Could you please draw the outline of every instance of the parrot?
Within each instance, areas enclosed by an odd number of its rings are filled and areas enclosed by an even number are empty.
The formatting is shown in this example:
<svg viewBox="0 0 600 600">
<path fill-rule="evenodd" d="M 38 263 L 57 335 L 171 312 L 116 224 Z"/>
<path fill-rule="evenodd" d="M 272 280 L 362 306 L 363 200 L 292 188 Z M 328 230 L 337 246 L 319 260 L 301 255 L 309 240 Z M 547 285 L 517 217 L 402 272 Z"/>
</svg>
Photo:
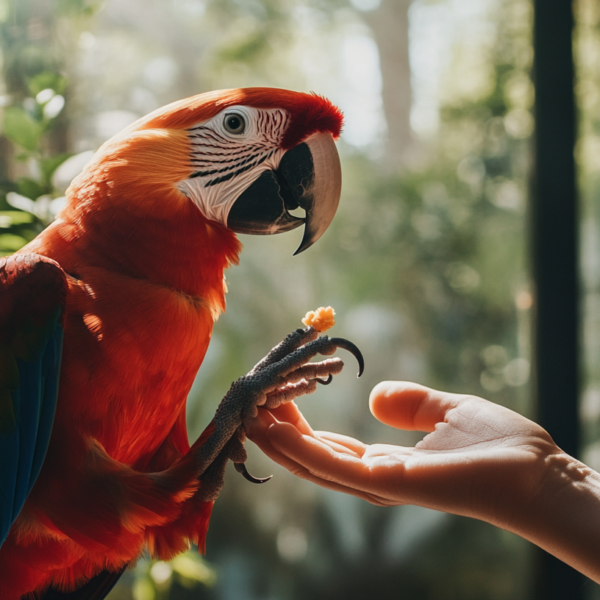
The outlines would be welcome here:
<svg viewBox="0 0 600 600">
<path fill-rule="evenodd" d="M 204 553 L 211 510 L 223 484 L 224 468 L 230 459 L 246 478 L 260 484 L 245 468 L 243 419 L 255 416 L 259 407 L 273 408 L 330 382 L 344 364 L 336 357 L 310 363 L 311 358 L 346 348 L 365 366 L 360 352 L 348 339 L 321 337 L 310 327 L 292 332 L 245 376 L 234 382 L 201 436 L 190 445 L 186 428 L 186 398 L 206 353 L 214 323 L 225 310 L 225 268 L 237 264 L 241 247 L 237 234 L 272 235 L 305 226 L 297 255 L 319 239 L 334 217 L 341 195 L 341 166 L 335 143 L 342 129 L 343 113 L 321 95 L 271 88 L 243 88 L 203 93 L 168 105 L 143 117 L 103 144 L 66 192 L 66 204 L 54 221 L 20 251 L 0 261 L 0 600 L 102 599 L 108 594 L 124 570 L 146 550 L 153 557 L 167 561 L 194 544 Z M 305 216 L 291 214 L 300 207 Z"/>
</svg>

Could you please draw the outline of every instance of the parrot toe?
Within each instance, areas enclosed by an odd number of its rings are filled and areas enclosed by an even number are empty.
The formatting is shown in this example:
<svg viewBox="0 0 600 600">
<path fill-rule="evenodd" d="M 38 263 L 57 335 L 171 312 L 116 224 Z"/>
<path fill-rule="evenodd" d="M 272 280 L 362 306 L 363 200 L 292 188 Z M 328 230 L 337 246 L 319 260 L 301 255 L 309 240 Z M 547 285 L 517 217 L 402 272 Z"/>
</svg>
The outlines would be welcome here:
<svg viewBox="0 0 600 600">
<path fill-rule="evenodd" d="M 259 408 L 272 409 L 316 390 L 317 384 L 330 385 L 334 376 L 342 371 L 344 364 L 340 359 L 334 358 L 312 363 L 308 361 L 320 354 L 326 356 L 334 354 L 338 348 L 348 350 L 358 361 L 360 378 L 364 370 L 364 360 L 362 354 L 355 344 L 343 338 L 318 337 L 318 332 L 312 327 L 295 330 L 276 346 L 246 375 L 235 381 L 219 405 L 212 422 L 193 448 L 198 460 L 199 477 L 207 500 L 212 500 L 217 497 L 223 484 L 225 466 L 230 459 L 239 473 L 252 483 L 264 483 L 272 477 L 257 478 L 249 474 L 245 466 L 247 456 L 244 446 L 245 439 L 244 420 L 256 417 Z"/>
</svg>

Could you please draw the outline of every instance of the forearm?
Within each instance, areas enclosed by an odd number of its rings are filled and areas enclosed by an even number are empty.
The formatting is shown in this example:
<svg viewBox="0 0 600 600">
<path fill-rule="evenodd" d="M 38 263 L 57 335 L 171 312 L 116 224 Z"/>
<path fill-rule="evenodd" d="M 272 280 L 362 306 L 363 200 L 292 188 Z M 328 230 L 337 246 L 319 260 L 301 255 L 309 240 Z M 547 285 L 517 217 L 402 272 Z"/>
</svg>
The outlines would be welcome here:
<svg viewBox="0 0 600 600">
<path fill-rule="evenodd" d="M 500 524 L 505 528 L 527 539 L 576 569 L 596 582 L 600 584 L 600 475 L 582 463 L 565 454 L 561 453 L 548 457 L 543 485 L 526 504 L 525 508 L 519 516 Z"/>
</svg>

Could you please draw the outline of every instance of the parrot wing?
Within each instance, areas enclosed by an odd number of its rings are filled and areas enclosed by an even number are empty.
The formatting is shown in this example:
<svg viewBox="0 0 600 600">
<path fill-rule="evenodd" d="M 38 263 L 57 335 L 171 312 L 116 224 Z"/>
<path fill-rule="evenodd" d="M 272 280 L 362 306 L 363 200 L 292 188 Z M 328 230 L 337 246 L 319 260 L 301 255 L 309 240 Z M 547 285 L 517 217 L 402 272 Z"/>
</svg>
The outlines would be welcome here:
<svg viewBox="0 0 600 600">
<path fill-rule="evenodd" d="M 4 542 L 38 476 L 46 454 L 53 423 L 58 389 L 67 285 L 66 274 L 55 261 L 35 254 L 0 257 L 0 457 L 0 545 Z"/>
</svg>

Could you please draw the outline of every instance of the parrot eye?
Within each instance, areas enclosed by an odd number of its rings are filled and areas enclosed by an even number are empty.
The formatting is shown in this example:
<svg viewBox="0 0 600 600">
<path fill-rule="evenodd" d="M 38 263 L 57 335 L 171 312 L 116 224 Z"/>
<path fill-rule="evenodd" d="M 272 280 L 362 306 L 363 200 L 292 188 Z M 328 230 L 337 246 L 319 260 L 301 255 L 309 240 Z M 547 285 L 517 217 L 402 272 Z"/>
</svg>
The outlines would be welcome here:
<svg viewBox="0 0 600 600">
<path fill-rule="evenodd" d="M 230 113 L 225 115 L 223 124 L 226 130 L 230 133 L 238 135 L 244 133 L 246 126 L 245 120 L 240 114 Z"/>
</svg>

